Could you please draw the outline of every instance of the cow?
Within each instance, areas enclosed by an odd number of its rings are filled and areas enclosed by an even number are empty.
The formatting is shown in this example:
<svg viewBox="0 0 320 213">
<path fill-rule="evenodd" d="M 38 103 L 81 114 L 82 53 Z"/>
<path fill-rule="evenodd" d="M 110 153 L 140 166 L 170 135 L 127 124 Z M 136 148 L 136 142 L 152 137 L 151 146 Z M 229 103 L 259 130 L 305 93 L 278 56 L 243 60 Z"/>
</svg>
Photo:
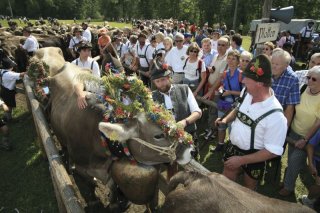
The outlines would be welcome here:
<svg viewBox="0 0 320 213">
<path fill-rule="evenodd" d="M 242 186 L 217 173 L 202 174 L 198 172 L 190 171 L 184 171 L 178 173 L 170 179 L 167 196 L 161 210 L 166 213 L 187 213 L 191 212 L 204 213 L 210 212 L 212 213 L 253 212 L 259 212 L 296 213 L 316 212 L 311 209 L 300 204 L 292 203 L 271 198 L 269 198 Z"/>
<path fill-rule="evenodd" d="M 176 157 L 177 162 L 183 164 L 188 163 L 191 159 L 191 153 L 192 148 L 189 144 L 179 143 L 174 143 L 168 138 L 159 125 L 147 119 L 147 114 L 143 111 L 136 114 L 125 123 L 112 123 L 103 121 L 106 106 L 97 99 L 97 95 L 88 92 L 87 99 L 88 105 L 84 110 L 78 109 L 76 90 L 77 86 L 83 84 L 82 79 L 88 71 L 65 61 L 63 57 L 62 52 L 59 48 L 49 47 L 38 50 L 32 60 L 37 59 L 42 61 L 48 65 L 50 98 L 51 107 L 50 114 L 50 122 L 54 133 L 63 146 L 67 149 L 73 167 L 81 173 L 89 177 L 98 179 L 105 184 L 110 182 L 110 170 L 111 175 L 126 197 L 134 203 L 141 204 L 152 201 L 155 193 L 158 172 L 152 166 L 163 163 L 170 163 Z M 131 162 L 120 157 L 122 160 L 110 163 L 111 156 L 101 144 L 101 133 L 106 137 L 116 135 L 117 143 L 127 147 L 136 163 L 134 167 L 129 163 Z M 91 75 L 88 79 L 93 78 Z"/>
</svg>

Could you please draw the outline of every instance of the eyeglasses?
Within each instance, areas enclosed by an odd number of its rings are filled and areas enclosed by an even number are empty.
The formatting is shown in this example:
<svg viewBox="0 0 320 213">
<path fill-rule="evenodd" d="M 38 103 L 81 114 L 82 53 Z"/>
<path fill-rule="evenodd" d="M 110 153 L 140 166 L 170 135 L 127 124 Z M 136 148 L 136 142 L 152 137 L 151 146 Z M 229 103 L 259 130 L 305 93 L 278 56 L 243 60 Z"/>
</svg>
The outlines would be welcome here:
<svg viewBox="0 0 320 213">
<path fill-rule="evenodd" d="M 249 60 L 245 60 L 243 59 L 240 61 L 249 63 L 251 61 Z"/>
<path fill-rule="evenodd" d="M 183 42 L 183 40 L 175 40 L 175 42 Z"/>
<path fill-rule="evenodd" d="M 225 44 L 219 44 L 218 42 L 218 46 L 223 46 L 223 47 L 227 45 Z"/>
<path fill-rule="evenodd" d="M 318 81 L 317 80 L 315 77 L 307 76 L 306 77 L 309 81 L 310 79 L 314 82 Z"/>
<path fill-rule="evenodd" d="M 195 50 L 191 50 L 188 52 L 193 53 L 198 53 L 200 51 Z"/>
</svg>

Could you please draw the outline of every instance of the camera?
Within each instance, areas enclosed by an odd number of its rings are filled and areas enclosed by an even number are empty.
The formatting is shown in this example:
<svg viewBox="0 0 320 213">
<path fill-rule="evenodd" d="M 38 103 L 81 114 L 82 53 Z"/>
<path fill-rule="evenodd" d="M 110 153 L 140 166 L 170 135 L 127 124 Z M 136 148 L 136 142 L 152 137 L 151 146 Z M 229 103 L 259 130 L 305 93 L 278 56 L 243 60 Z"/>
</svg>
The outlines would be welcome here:
<svg viewBox="0 0 320 213">
<path fill-rule="evenodd" d="M 225 98 L 223 95 L 223 93 L 226 91 L 222 88 L 221 87 L 218 91 L 219 95 L 219 98 L 222 100 L 226 99 Z"/>
</svg>

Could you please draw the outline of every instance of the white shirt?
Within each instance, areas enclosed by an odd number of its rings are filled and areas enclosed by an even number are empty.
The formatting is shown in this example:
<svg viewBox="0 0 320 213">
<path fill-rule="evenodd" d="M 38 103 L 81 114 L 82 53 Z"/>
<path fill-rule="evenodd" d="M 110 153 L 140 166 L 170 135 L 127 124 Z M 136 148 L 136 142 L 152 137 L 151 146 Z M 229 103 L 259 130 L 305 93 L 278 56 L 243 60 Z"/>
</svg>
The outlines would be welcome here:
<svg viewBox="0 0 320 213">
<path fill-rule="evenodd" d="M 201 114 L 201 109 L 200 109 L 196 100 L 190 88 L 188 88 L 188 96 L 187 101 L 189 106 L 190 112 L 190 113 L 195 112 L 200 112 Z M 166 109 L 170 110 L 174 108 L 173 107 L 172 101 L 170 95 L 171 89 L 176 85 L 172 84 L 170 90 L 169 88 L 168 94 L 160 92 L 164 97 L 165 105 Z"/>
<path fill-rule="evenodd" d="M 197 69 L 198 69 L 198 64 L 200 59 L 192 63 L 191 64 L 189 58 L 184 69 L 185 77 L 187 79 L 193 81 L 193 80 L 197 80 L 202 76 L 198 76 L 201 75 Z M 206 71 L 205 63 L 202 60 L 201 69 L 201 73 Z"/>
<path fill-rule="evenodd" d="M 265 149 L 274 154 L 278 155 L 282 155 L 283 151 L 283 145 L 285 141 L 287 130 L 287 120 L 282 112 L 274 112 L 263 119 L 258 123 L 255 129 L 254 145 L 254 149 L 260 150 Z M 248 93 L 240 107 L 239 111 L 247 115 L 253 120 L 258 118 L 265 113 L 273 109 L 282 109 L 281 105 L 274 95 L 274 93 L 272 90 L 272 96 L 267 99 L 263 101 L 252 104 L 252 96 Z M 251 128 L 242 123 L 237 117 L 231 126 L 230 139 L 232 143 L 241 149 L 245 150 L 249 150 L 250 148 Z"/>
<path fill-rule="evenodd" d="M 219 40 L 213 41 L 215 40 L 211 39 L 211 45 L 212 45 L 211 49 L 215 50 L 217 53 L 218 41 Z"/>
<path fill-rule="evenodd" d="M 20 73 L 18 73 L 8 70 L 1 70 L 2 80 L 2 85 L 6 88 L 10 90 L 16 89 L 15 88 L 16 84 L 16 80 L 19 80 L 20 78 Z M 5 73 L 3 72 L 8 71 Z"/>
<path fill-rule="evenodd" d="M 82 36 L 87 39 L 88 42 L 91 42 L 92 38 L 91 33 L 89 28 L 87 28 L 87 29 L 83 31 Z"/>
<path fill-rule="evenodd" d="M 100 78 L 100 69 L 98 63 L 95 61 L 90 57 L 88 57 L 88 59 L 84 62 L 81 61 L 80 58 L 78 58 L 71 62 L 71 63 L 75 64 L 80 67 L 82 68 L 86 68 L 92 70 L 92 73 L 95 76 Z M 92 69 L 91 68 L 92 65 Z"/>
<path fill-rule="evenodd" d="M 303 27 L 300 32 L 301 36 L 301 37 L 306 38 L 311 38 L 312 36 L 313 31 L 314 31 L 313 27 L 309 28 L 309 26 L 305 26 L 307 27 Z"/>
<path fill-rule="evenodd" d="M 171 66 L 173 71 L 177 73 L 179 73 L 183 72 L 183 68 L 185 61 L 188 56 L 187 55 L 187 51 L 188 47 L 186 46 L 184 46 L 180 49 L 176 48 L 178 47 L 173 47 L 168 53 L 165 58 L 165 61 L 169 64 L 167 65 Z"/>
<path fill-rule="evenodd" d="M 143 67 L 149 67 L 149 64 L 147 63 L 147 59 L 150 64 L 149 60 L 150 61 L 153 60 L 153 55 L 154 49 L 151 45 L 151 44 L 146 42 L 144 46 L 141 49 L 140 44 L 138 41 L 136 49 L 137 57 L 139 58 L 140 66 Z M 139 57 L 140 56 L 142 57 Z"/>
<path fill-rule="evenodd" d="M 85 37 L 81 36 L 80 38 L 74 37 L 72 37 L 69 44 L 69 48 L 75 48 L 73 47 L 81 41 L 87 41 L 87 39 Z"/>
<path fill-rule="evenodd" d="M 119 45 L 115 44 L 116 46 L 117 53 L 120 58 L 124 56 L 124 55 L 127 51 L 126 48 L 127 50 L 127 46 L 123 43 L 121 41 Z"/>
<path fill-rule="evenodd" d="M 38 48 L 39 50 L 39 45 L 37 40 L 34 36 L 30 35 L 29 38 L 28 36 L 23 46 L 23 50 L 24 49 L 28 52 L 33 52 L 37 50 Z"/>
</svg>

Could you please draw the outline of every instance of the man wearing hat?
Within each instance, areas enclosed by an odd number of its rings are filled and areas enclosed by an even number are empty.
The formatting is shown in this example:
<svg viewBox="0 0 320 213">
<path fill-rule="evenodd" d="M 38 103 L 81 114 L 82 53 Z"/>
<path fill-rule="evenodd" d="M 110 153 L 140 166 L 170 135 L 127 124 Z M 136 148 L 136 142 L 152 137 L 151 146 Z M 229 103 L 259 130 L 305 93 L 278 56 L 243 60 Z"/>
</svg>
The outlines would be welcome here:
<svg viewBox="0 0 320 213">
<path fill-rule="evenodd" d="M 79 58 L 78 58 L 71 62 L 82 68 L 86 68 L 91 70 L 92 74 L 97 77 L 100 77 L 100 71 L 98 63 L 90 57 L 91 53 L 92 46 L 91 43 L 87 42 L 80 42 L 77 50 L 79 53 Z"/>
<path fill-rule="evenodd" d="M 150 77 L 150 66 L 152 62 L 153 58 L 154 49 L 147 39 L 147 35 L 144 33 L 140 33 L 138 36 L 138 41 L 136 47 L 136 58 L 138 66 L 138 71 L 140 75 L 141 79 L 145 85 L 149 87 L 151 86 Z"/>
<path fill-rule="evenodd" d="M 73 31 L 74 35 L 74 37 L 72 37 L 69 43 L 69 51 L 70 51 L 73 58 L 77 58 L 78 54 L 77 47 L 77 43 L 78 45 L 80 41 L 87 41 L 87 39 L 86 38 L 82 36 L 82 29 L 78 28 L 80 27 L 75 27 Z"/>
<path fill-rule="evenodd" d="M 83 31 L 82 36 L 86 38 L 88 42 L 91 42 L 92 38 L 90 29 L 88 28 L 88 24 L 84 22 L 82 24 L 82 29 Z"/>
<path fill-rule="evenodd" d="M 25 74 L 25 72 L 19 73 L 12 71 L 15 66 L 16 66 L 15 62 L 8 58 L 4 58 L 2 62 L 2 68 L 4 68 L 0 70 L 1 83 L 1 87 L 0 96 L 9 109 L 5 111 L 5 112 L 4 116 L 6 120 L 11 120 L 12 118 L 12 109 L 16 106 L 16 102 L 15 98 L 16 90 L 15 92 L 16 81 L 22 78 Z"/>
<path fill-rule="evenodd" d="M 164 104 L 165 108 L 172 111 L 176 121 L 184 127 L 187 132 L 194 135 L 196 131 L 196 126 L 195 122 L 201 117 L 202 113 L 195 99 L 191 90 L 187 85 L 183 84 L 171 84 L 170 71 L 167 64 L 162 64 L 159 57 L 153 61 L 153 65 L 151 71 L 151 79 L 156 87 L 156 89 L 152 93 L 153 100 L 161 104 Z"/>
<path fill-rule="evenodd" d="M 308 50 L 309 46 L 311 43 L 312 39 L 312 35 L 314 31 L 314 23 L 313 21 L 309 21 L 307 26 L 303 27 L 300 31 L 299 36 L 299 40 L 301 43 L 301 56 L 305 58 L 306 52 Z"/>
<path fill-rule="evenodd" d="M 242 83 L 245 85 L 247 92 L 243 99 L 234 110 L 222 119 L 218 118 L 215 125 L 226 124 L 232 121 L 229 145 L 228 143 L 224 158 L 224 168 L 223 175 L 224 175 L 235 182 L 241 171 L 244 172 L 244 185 L 250 189 L 255 190 L 258 182 L 263 176 L 265 168 L 265 162 L 277 156 L 281 156 L 283 152 L 283 145 L 286 137 L 287 129 L 287 121 L 283 113 L 282 107 L 271 88 L 271 78 L 272 74 L 270 61 L 266 55 L 259 55 L 251 61 L 243 73 L 244 77 Z"/>
<path fill-rule="evenodd" d="M 23 29 L 23 35 L 27 38 L 23 45 L 21 45 L 22 48 L 27 51 L 28 55 L 31 57 L 32 57 L 37 49 L 39 49 L 39 45 L 37 39 L 32 35 L 31 34 L 31 29 L 28 27 L 27 27 Z"/>
</svg>

